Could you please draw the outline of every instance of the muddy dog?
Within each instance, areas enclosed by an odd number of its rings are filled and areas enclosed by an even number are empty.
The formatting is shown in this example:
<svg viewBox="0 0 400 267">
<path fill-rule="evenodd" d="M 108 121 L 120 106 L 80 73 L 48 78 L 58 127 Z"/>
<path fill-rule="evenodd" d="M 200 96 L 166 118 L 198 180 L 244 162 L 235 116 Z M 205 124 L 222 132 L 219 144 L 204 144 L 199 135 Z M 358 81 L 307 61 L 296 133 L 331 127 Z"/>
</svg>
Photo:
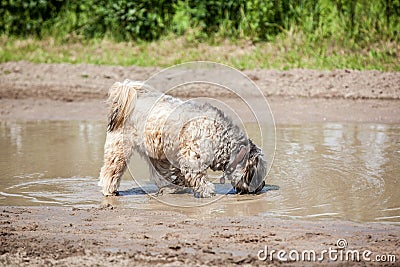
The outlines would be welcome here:
<svg viewBox="0 0 400 267">
<path fill-rule="evenodd" d="M 208 104 L 199 104 L 192 101 L 183 101 L 168 95 L 158 92 L 141 82 L 126 80 L 123 83 L 117 82 L 109 89 L 109 103 L 110 107 L 106 140 L 104 148 L 104 164 L 101 169 L 99 183 L 105 196 L 118 195 L 118 190 L 121 178 L 134 151 L 136 151 L 148 161 L 152 177 L 160 189 L 170 186 L 181 186 L 193 189 L 195 197 L 212 197 L 215 193 L 214 185 L 207 180 L 207 169 L 223 171 L 224 175 L 220 182 L 224 182 L 225 178 L 229 179 L 236 192 L 243 194 L 260 192 L 265 184 L 264 179 L 266 175 L 266 161 L 263 153 L 244 133 L 237 125 L 220 110 Z"/>
</svg>

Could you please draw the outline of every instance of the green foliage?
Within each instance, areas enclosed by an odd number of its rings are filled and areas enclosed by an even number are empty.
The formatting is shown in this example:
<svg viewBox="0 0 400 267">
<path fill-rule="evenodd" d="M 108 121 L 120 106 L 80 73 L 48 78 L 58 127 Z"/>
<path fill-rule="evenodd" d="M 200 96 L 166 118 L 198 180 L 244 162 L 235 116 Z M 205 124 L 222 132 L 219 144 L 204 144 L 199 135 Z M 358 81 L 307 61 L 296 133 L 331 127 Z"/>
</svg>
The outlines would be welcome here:
<svg viewBox="0 0 400 267">
<path fill-rule="evenodd" d="M 400 71 L 398 56 L 400 52 L 399 44 L 385 41 L 385 45 L 376 45 L 367 49 L 363 48 L 345 49 L 339 45 L 333 44 L 328 40 L 321 42 L 309 42 L 301 32 L 291 31 L 289 35 L 283 34 L 277 36 L 274 42 L 253 42 L 246 40 L 225 41 L 217 46 L 205 43 L 194 43 L 184 36 L 175 38 L 166 38 L 152 42 L 140 42 L 133 45 L 129 42 L 117 42 L 106 39 L 101 40 L 95 39 L 79 42 L 60 42 L 50 38 L 40 40 L 36 39 L 16 39 L 0 36 L 0 63 L 4 62 L 25 60 L 38 63 L 59 63 L 64 62 L 130 66 L 128 65 L 165 67 L 189 61 L 206 60 L 217 61 L 241 69 L 268 68 L 280 69 L 303 68 L 332 70 L 345 68 L 354 69 L 372 69 L 384 71 Z"/>
<path fill-rule="evenodd" d="M 136 1 L 122 0 L 118 1 L 108 0 L 71 0 L 67 1 L 57 0 L 50 1 L 42 0 L 31 0 L 27 1 L 21 0 L 2 0 L 0 6 L 0 33 L 11 36 L 24 37 L 28 36 L 41 37 L 45 36 L 68 37 L 71 35 L 77 35 L 87 39 L 109 37 L 119 40 L 155 40 L 162 36 L 170 26 L 173 17 L 175 5 L 173 1 L 158 1 L 146 0 Z"/>
<path fill-rule="evenodd" d="M 63 5 L 63 1 L 29 0 L 9 0 L 11 1 L 2 0 L 0 4 L 0 32 L 4 34 L 20 36 L 34 35 L 41 37 L 43 25 L 51 19 L 57 17 Z"/>
<path fill-rule="evenodd" d="M 136 58 L 122 56 L 114 63 L 123 64 L 158 65 L 162 56 L 173 58 L 168 64 L 178 63 L 185 60 L 205 59 L 204 51 L 198 51 L 198 46 L 204 43 L 214 44 L 227 39 L 232 43 L 239 43 L 239 49 L 243 46 L 258 47 L 247 56 L 232 56 L 231 64 L 241 67 L 276 67 L 280 68 L 299 67 L 329 68 L 329 64 L 337 68 L 347 67 L 358 68 L 398 69 L 398 65 L 400 21 L 400 0 L 219 0 L 158 0 L 117 0 L 0 0 L 0 36 L 3 41 L 0 51 L 0 61 L 15 60 L 23 54 L 34 61 L 58 61 L 99 63 L 114 62 L 113 55 L 118 51 L 112 51 L 104 58 L 75 51 L 78 57 L 84 57 L 79 61 L 76 56 L 69 57 L 70 52 L 66 51 L 59 55 L 51 53 L 47 55 L 47 47 L 27 45 L 14 51 L 12 40 L 51 40 L 59 45 L 79 43 L 88 44 L 98 43 L 104 40 L 135 42 L 142 49 L 135 54 Z M 158 50 L 155 56 L 147 48 L 154 49 L 153 45 L 172 40 L 178 40 L 186 45 L 178 49 L 174 46 Z M 230 52 L 212 55 L 216 60 L 223 61 L 236 52 L 234 48 Z M 170 54 L 162 55 L 165 49 L 171 49 Z M 177 56 L 170 56 L 176 52 Z"/>
<path fill-rule="evenodd" d="M 228 0 L 177 0 L 169 1 L 139 0 L 135 1 L 125 0 L 116 1 L 112 0 L 2 0 L 0 6 L 0 34 L 21 37 L 32 36 L 37 37 L 52 36 L 63 38 L 73 35 L 87 39 L 108 37 L 119 41 L 138 40 L 156 40 L 171 33 L 176 35 L 193 34 L 195 39 L 208 39 L 216 36 L 230 39 L 244 38 L 256 41 L 263 40 L 273 40 L 276 35 L 288 31 L 295 27 L 303 32 L 312 39 L 326 38 L 345 39 L 350 39 L 356 42 L 371 41 L 371 39 L 398 38 L 400 21 L 400 0 Z"/>
<path fill-rule="evenodd" d="M 83 32 L 84 36 L 89 38 L 109 36 L 117 40 L 154 40 L 159 38 L 166 33 L 167 26 L 170 25 L 173 16 L 174 8 L 174 3 L 171 1 L 165 1 L 161 0 L 156 2 L 149 0 L 135 1 L 123 0 L 119 1 L 107 0 L 88 0 L 93 4 L 89 4 L 88 12 L 92 14 L 91 18 L 88 22 Z"/>
</svg>

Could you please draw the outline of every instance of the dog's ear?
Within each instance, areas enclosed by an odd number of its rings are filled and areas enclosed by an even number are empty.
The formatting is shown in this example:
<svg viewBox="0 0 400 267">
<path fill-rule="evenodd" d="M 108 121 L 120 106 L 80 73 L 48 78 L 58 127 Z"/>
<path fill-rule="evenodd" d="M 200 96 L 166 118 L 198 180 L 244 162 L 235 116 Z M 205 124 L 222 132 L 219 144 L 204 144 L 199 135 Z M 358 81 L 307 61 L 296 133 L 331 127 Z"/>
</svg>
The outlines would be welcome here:
<svg viewBox="0 0 400 267">
<path fill-rule="evenodd" d="M 246 146 L 244 146 L 242 145 L 239 149 L 235 156 L 231 157 L 230 161 L 227 166 L 226 171 L 229 174 L 231 174 L 236 168 L 239 162 L 240 162 L 244 159 L 244 155 L 245 157 L 247 151 Z"/>
<path fill-rule="evenodd" d="M 266 175 L 267 169 L 267 165 L 262 150 L 258 147 L 250 140 L 250 148 L 249 157 L 247 161 L 245 169 L 244 182 L 248 187 L 247 189 L 249 193 L 258 193 L 264 187 L 265 183 L 264 179 Z"/>
</svg>

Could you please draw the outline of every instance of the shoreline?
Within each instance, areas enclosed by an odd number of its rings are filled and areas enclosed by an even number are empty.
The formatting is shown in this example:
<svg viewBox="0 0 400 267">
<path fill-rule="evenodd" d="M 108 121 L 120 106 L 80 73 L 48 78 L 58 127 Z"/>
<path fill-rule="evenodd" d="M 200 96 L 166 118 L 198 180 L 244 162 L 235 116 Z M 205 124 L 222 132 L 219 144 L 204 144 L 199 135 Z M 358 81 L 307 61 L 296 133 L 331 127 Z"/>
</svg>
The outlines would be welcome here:
<svg viewBox="0 0 400 267">
<path fill-rule="evenodd" d="M 161 72 L 162 68 L 148 67 L 138 67 L 134 66 L 128 67 L 81 64 L 37 64 L 24 61 L 0 63 L 0 98 L 14 99 L 35 98 L 58 100 L 69 102 L 96 99 L 105 99 L 109 88 L 114 82 L 128 79 L 140 81 L 144 81 Z M 240 72 L 255 83 L 265 96 L 320 98 L 329 99 L 339 98 L 348 99 L 379 99 L 384 100 L 395 99 L 400 100 L 400 72 L 361 71 L 345 69 L 341 70 L 325 71 L 301 69 L 294 69 L 286 71 L 266 70 L 244 70 Z M 208 96 L 233 96 L 229 91 L 223 90 L 216 92 L 215 87 L 208 84 L 202 84 L 201 89 L 195 91 L 185 90 L 191 87 L 176 91 L 175 95 L 179 97 Z M 176 70 L 173 75 L 192 81 L 204 79 L 201 72 L 188 73 Z M 211 79 L 218 81 L 226 81 L 218 75 L 227 74 L 219 70 Z M 164 89 L 165 82 L 153 80 L 152 85 Z M 236 78 L 228 76 L 229 82 L 241 81 L 240 77 Z M 160 76 L 167 80 L 172 79 L 172 76 L 165 77 Z M 213 75 L 212 71 L 206 74 Z"/>
<path fill-rule="evenodd" d="M 339 70 L 333 71 L 322 71 L 295 69 L 287 71 L 263 70 L 255 70 L 243 71 L 259 87 L 269 103 L 277 124 L 284 123 L 333 122 L 361 122 L 384 123 L 400 123 L 400 73 L 394 72 Z M 108 88 L 116 81 L 121 81 L 128 77 L 135 80 L 145 80 L 161 70 L 157 68 L 149 68 L 87 65 L 83 64 L 74 65 L 68 64 L 37 64 L 21 61 L 0 64 L 0 120 L 107 120 L 107 108 L 106 101 Z M 215 87 L 204 84 L 199 88 L 184 88 L 170 92 L 174 96 L 185 99 L 202 96 L 215 98 L 235 107 L 239 98 L 225 90 L 216 90 Z"/>
<path fill-rule="evenodd" d="M 394 100 L 362 99 L 355 100 L 349 99 L 329 99 L 289 97 L 267 97 L 276 125 L 284 124 L 325 123 L 329 122 L 348 123 L 371 123 L 396 124 L 400 123 L 400 100 Z M 107 121 L 107 105 L 104 99 L 96 99 L 70 102 L 38 98 L 16 99 L 3 99 L 0 99 L 0 120 L 7 121 L 34 121 L 38 120 L 59 121 L 72 120 L 79 121 Z M 233 108 L 237 107 L 237 100 L 223 97 L 223 101 Z M 246 122 L 253 120 L 245 117 L 241 118 Z"/>
</svg>

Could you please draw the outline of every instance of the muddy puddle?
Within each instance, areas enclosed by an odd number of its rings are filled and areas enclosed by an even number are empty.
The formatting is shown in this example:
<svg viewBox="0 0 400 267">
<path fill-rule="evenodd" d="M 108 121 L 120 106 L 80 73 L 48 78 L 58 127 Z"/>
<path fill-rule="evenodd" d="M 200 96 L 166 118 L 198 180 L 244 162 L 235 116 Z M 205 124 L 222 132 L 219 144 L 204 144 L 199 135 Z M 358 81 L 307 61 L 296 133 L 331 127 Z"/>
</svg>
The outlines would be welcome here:
<svg viewBox="0 0 400 267">
<path fill-rule="evenodd" d="M 195 199 L 190 193 L 176 194 L 165 194 L 156 198 L 152 195 L 158 190 L 149 180 L 147 166 L 138 158 L 133 158 L 130 168 L 134 168 L 135 182 L 128 173 L 124 176 L 121 186 L 121 197 L 103 198 L 97 185 L 97 178 L 102 161 L 105 132 L 105 125 L 100 122 L 70 121 L 50 122 L 45 121 L 31 122 L 7 122 L 0 122 L 0 205 L 26 206 L 37 205 L 52 205 L 82 207 L 97 207 L 102 204 L 110 204 L 126 208 L 174 210 L 196 217 L 254 215 L 294 219 L 333 219 L 366 222 L 385 222 L 400 225 L 400 125 L 378 124 L 352 124 L 330 123 L 295 125 L 278 125 L 276 133 L 276 151 L 273 166 L 267 178 L 267 186 L 259 196 L 240 196 L 232 194 L 229 184 L 216 184 L 217 196 L 211 200 Z M 212 174 L 212 179 L 217 183 L 218 175 Z"/>
</svg>

